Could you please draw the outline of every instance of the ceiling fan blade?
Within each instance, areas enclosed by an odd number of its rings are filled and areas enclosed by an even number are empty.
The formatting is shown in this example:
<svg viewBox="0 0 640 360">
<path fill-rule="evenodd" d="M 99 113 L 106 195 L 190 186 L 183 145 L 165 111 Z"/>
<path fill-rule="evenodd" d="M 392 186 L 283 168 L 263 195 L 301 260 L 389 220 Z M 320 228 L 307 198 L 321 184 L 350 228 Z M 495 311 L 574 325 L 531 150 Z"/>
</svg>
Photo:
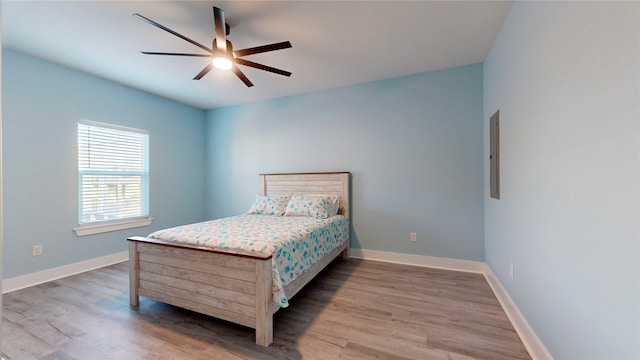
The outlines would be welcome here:
<svg viewBox="0 0 640 360">
<path fill-rule="evenodd" d="M 224 11 L 217 7 L 213 6 L 214 23 L 216 35 L 216 41 L 218 51 L 226 52 L 226 28 L 225 24 Z"/>
<path fill-rule="evenodd" d="M 156 52 L 147 52 L 143 51 L 140 53 L 144 54 L 153 55 L 165 55 L 180 56 L 184 56 L 203 57 L 211 57 L 214 55 L 210 54 L 200 54 L 180 53 L 176 53 Z"/>
<path fill-rule="evenodd" d="M 244 65 L 247 66 L 266 71 L 270 72 L 289 77 L 292 73 L 290 72 L 275 68 L 261 64 L 250 61 L 244 59 L 236 58 L 234 61 L 238 64 Z"/>
<path fill-rule="evenodd" d="M 208 52 L 213 53 L 212 49 L 209 48 L 174 31 L 156 22 L 137 13 L 136 13 L 132 15 L 155 26 L 176 36 L 194 45 L 199 47 Z"/>
<path fill-rule="evenodd" d="M 235 57 L 240 57 L 255 54 L 272 51 L 284 49 L 292 47 L 292 44 L 288 41 L 283 42 L 266 45 L 250 48 L 233 51 Z"/>
<path fill-rule="evenodd" d="M 247 87 L 251 87 L 254 85 L 235 64 L 232 66 L 232 70 L 237 77 L 244 82 Z"/>
<path fill-rule="evenodd" d="M 193 80 L 199 80 L 205 75 L 213 68 L 213 64 L 211 63 L 209 63 L 204 69 L 193 78 Z"/>
</svg>

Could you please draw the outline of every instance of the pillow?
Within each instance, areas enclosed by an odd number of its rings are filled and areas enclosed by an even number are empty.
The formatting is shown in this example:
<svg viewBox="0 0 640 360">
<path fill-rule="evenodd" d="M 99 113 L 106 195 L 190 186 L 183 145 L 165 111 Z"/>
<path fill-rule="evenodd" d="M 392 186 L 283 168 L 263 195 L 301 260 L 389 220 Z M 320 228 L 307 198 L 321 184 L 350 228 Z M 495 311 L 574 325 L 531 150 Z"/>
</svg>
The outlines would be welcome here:
<svg viewBox="0 0 640 360">
<path fill-rule="evenodd" d="M 329 216 L 334 216 L 338 214 L 340 207 L 339 196 L 334 195 L 322 194 L 306 194 L 304 195 L 313 196 L 324 197 L 329 201 L 332 206 L 330 209 Z"/>
<path fill-rule="evenodd" d="M 254 202 L 251 206 L 248 212 L 250 214 L 255 214 L 274 215 L 279 216 L 283 214 L 289 200 L 289 196 L 287 195 L 264 196 L 260 195 L 256 195 L 256 198 Z"/>
<path fill-rule="evenodd" d="M 287 204 L 284 216 L 304 216 L 318 218 L 327 218 L 336 215 L 338 210 L 338 200 L 337 196 L 327 195 L 320 195 L 298 194 L 292 196 L 288 204 Z"/>
</svg>

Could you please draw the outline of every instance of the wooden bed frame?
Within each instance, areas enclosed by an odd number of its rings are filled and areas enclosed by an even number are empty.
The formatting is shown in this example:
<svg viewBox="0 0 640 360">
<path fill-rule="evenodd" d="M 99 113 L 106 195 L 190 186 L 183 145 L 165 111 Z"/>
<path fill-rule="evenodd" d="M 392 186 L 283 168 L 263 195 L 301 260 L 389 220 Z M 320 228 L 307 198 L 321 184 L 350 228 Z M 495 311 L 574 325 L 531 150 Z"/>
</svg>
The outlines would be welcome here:
<svg viewBox="0 0 640 360">
<path fill-rule="evenodd" d="M 171 243 L 143 237 L 130 237 L 129 241 L 130 279 L 130 305 L 139 307 L 139 296 L 149 297 L 163 302 L 256 329 L 256 343 L 266 347 L 273 342 L 273 314 L 280 309 L 273 301 L 272 290 L 272 256 L 232 251 L 220 251 L 191 245 Z M 340 196 L 340 213 L 350 218 L 350 173 L 346 172 L 326 173 L 261 174 L 262 195 L 295 194 L 331 194 Z M 285 287 L 285 293 L 289 300 L 334 259 L 341 254 L 344 259 L 349 259 L 349 240 L 344 245 L 335 249 Z"/>
</svg>

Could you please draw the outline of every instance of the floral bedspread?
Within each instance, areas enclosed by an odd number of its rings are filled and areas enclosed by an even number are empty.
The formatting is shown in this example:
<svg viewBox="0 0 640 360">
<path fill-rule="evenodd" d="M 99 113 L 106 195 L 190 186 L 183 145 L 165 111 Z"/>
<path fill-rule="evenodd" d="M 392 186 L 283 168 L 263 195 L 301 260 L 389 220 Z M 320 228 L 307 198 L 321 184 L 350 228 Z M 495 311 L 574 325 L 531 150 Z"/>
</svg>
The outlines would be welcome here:
<svg viewBox="0 0 640 360">
<path fill-rule="evenodd" d="M 241 215 L 161 230 L 152 233 L 147 237 L 178 243 L 185 243 L 217 249 L 227 249 L 272 254 L 273 283 L 272 288 L 274 302 L 281 307 L 287 307 L 289 304 L 283 287 L 303 273 L 324 256 L 347 241 L 349 228 L 347 219 L 342 214 L 325 219 L 297 216 L 281 216 L 246 214 Z"/>
</svg>

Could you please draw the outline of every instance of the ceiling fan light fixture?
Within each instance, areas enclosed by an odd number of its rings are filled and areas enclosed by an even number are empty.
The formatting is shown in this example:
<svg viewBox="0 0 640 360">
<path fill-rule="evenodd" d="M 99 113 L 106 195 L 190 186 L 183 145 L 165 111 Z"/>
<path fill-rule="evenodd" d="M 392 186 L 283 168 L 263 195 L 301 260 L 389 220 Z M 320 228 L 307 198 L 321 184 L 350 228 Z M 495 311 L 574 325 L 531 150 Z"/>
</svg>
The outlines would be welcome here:
<svg viewBox="0 0 640 360">
<path fill-rule="evenodd" d="M 207 64 L 192 80 L 199 80 L 214 68 L 226 70 L 230 70 L 248 87 L 252 87 L 253 84 L 236 65 L 241 65 L 250 67 L 289 77 L 292 73 L 258 63 L 243 59 L 242 57 L 257 54 L 278 50 L 286 49 L 292 47 L 291 43 L 287 41 L 248 48 L 234 51 L 231 41 L 227 40 L 226 36 L 229 32 L 229 26 L 224 19 L 224 10 L 213 6 L 215 37 L 212 42 L 211 48 L 207 47 L 158 23 L 135 12 L 134 16 L 160 29 L 170 33 L 206 51 L 205 54 L 158 52 L 142 52 L 143 54 L 200 57 L 211 58 L 211 63 Z"/>
<path fill-rule="evenodd" d="M 228 70 L 232 68 L 233 63 L 233 59 L 228 54 L 224 53 L 219 53 L 215 55 L 214 56 L 212 62 L 214 66 L 215 67 L 219 69 Z"/>
</svg>

